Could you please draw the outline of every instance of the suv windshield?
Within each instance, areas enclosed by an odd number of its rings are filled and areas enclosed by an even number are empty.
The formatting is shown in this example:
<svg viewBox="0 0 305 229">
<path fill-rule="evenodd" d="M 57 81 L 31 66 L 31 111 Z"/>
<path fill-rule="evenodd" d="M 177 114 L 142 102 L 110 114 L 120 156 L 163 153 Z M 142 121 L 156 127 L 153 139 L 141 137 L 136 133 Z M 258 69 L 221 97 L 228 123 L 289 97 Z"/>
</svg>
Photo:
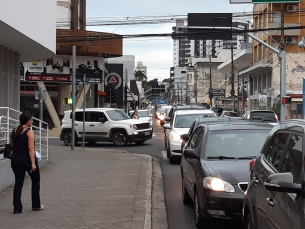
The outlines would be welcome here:
<svg viewBox="0 0 305 229">
<path fill-rule="evenodd" d="M 148 113 L 145 111 L 138 111 L 138 114 L 139 118 L 149 117 Z"/>
<path fill-rule="evenodd" d="M 206 150 L 205 154 L 206 154 L 207 159 L 236 159 L 234 158 L 245 159 L 252 158 L 256 157 L 259 153 L 270 131 L 271 130 L 228 130 L 222 131 L 209 131 L 208 136 Z"/>
<path fill-rule="evenodd" d="M 196 119 L 197 118 L 214 117 L 215 117 L 214 114 L 186 114 L 184 115 L 177 115 L 175 120 L 175 124 L 174 127 L 177 128 L 190 128 L 192 124 Z"/>
<path fill-rule="evenodd" d="M 106 112 L 110 118 L 111 120 L 115 121 L 119 121 L 129 119 L 131 118 L 123 111 L 121 110 L 112 110 L 110 111 L 106 111 Z"/>
</svg>

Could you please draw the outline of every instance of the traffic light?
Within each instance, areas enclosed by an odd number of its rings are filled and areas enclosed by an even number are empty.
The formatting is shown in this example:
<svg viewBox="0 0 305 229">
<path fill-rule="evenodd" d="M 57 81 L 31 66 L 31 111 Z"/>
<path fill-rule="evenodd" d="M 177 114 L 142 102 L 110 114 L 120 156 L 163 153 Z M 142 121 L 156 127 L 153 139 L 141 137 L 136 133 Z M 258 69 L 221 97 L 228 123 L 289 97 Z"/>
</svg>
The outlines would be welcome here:
<svg viewBox="0 0 305 229">
<path fill-rule="evenodd" d="M 70 105 L 73 104 L 73 100 L 71 96 L 70 98 L 65 98 L 65 103 L 66 105 Z"/>
<path fill-rule="evenodd" d="M 282 103 L 285 104 L 290 104 L 291 102 L 291 97 L 290 97 L 284 96 L 286 97 L 282 97 Z"/>
</svg>

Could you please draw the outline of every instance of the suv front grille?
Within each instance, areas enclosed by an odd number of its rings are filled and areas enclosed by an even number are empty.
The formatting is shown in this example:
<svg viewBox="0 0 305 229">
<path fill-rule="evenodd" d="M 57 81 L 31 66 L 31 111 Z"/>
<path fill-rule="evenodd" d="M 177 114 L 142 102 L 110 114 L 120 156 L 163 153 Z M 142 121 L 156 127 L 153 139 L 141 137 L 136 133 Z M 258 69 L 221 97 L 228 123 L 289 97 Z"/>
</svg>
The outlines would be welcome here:
<svg viewBox="0 0 305 229">
<path fill-rule="evenodd" d="M 142 124 L 137 124 L 137 130 L 148 129 L 150 128 L 150 124 L 148 123 L 144 123 Z"/>
<path fill-rule="evenodd" d="M 247 189 L 248 183 L 249 182 L 242 182 L 238 183 L 238 186 L 243 193 L 245 193 Z"/>
</svg>

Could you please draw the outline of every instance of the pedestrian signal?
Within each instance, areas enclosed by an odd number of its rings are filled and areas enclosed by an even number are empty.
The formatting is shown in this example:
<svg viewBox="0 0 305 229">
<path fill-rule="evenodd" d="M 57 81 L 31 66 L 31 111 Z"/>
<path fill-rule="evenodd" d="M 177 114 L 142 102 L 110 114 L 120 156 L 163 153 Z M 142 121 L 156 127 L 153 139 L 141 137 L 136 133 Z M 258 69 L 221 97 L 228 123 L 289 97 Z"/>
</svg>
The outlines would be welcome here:
<svg viewBox="0 0 305 229">
<path fill-rule="evenodd" d="M 285 104 L 290 104 L 291 102 L 291 97 L 282 97 L 282 103 Z"/>
</svg>

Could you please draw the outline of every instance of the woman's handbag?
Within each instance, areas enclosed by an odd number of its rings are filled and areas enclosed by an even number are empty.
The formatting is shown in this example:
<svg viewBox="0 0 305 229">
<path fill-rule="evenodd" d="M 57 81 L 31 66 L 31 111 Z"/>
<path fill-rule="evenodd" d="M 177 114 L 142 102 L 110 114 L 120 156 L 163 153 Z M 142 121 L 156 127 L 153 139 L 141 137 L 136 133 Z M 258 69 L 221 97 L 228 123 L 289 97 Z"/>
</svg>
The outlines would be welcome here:
<svg viewBox="0 0 305 229">
<path fill-rule="evenodd" d="M 13 148 L 10 144 L 6 144 L 5 146 L 4 153 L 4 157 L 10 159 L 12 159 L 13 153 Z"/>
</svg>

